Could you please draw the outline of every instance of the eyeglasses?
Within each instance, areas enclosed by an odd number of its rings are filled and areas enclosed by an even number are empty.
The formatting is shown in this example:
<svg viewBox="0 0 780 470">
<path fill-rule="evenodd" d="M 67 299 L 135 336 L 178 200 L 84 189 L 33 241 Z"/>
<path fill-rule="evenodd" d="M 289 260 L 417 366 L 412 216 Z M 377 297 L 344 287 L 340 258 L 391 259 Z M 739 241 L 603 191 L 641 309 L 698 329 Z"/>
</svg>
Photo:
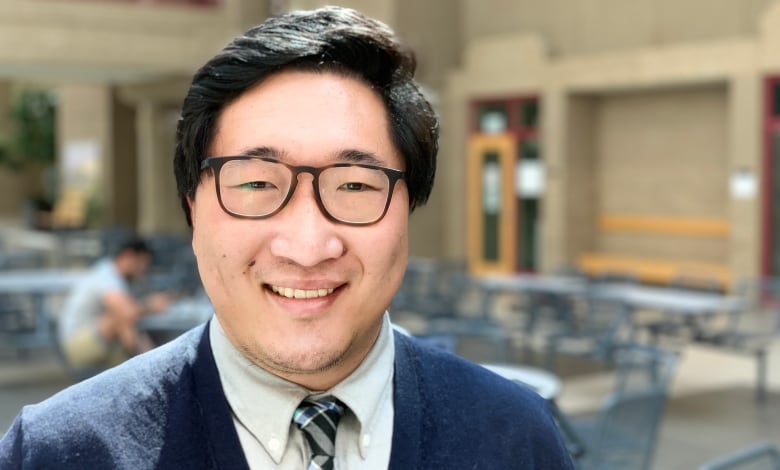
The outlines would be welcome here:
<svg viewBox="0 0 780 470">
<path fill-rule="evenodd" d="M 208 157 L 201 162 L 201 170 L 211 168 L 214 173 L 218 201 L 225 212 L 238 218 L 261 219 L 271 217 L 283 209 L 294 193 L 300 173 L 310 173 L 313 177 L 312 182 L 316 201 L 323 214 L 332 221 L 352 225 L 367 225 L 375 223 L 383 218 L 390 204 L 394 187 L 397 181 L 404 178 L 403 171 L 365 164 L 351 163 L 338 163 L 322 167 L 293 166 L 271 158 L 252 156 Z"/>
</svg>

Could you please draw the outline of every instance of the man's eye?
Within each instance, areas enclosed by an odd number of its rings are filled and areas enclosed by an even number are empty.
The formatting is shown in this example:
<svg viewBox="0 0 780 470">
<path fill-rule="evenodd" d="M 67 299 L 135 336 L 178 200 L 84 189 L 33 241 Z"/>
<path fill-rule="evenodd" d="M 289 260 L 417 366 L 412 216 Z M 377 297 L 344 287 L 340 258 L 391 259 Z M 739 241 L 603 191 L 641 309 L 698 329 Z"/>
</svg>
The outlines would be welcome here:
<svg viewBox="0 0 780 470">
<path fill-rule="evenodd" d="M 369 185 L 365 183 L 357 182 L 349 182 L 341 185 L 340 189 L 348 191 L 352 191 L 356 192 L 361 191 L 367 191 L 375 189 Z"/>
<path fill-rule="evenodd" d="M 276 187 L 272 183 L 265 181 L 251 181 L 237 185 L 241 189 L 248 189 L 255 190 L 272 189 Z"/>
</svg>

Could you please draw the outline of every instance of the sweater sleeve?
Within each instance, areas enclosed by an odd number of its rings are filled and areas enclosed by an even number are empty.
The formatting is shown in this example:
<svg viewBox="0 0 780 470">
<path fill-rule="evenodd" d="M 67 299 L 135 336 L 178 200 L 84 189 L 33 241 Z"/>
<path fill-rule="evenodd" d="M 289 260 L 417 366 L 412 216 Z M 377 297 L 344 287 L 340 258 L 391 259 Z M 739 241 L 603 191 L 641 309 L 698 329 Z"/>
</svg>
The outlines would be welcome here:
<svg viewBox="0 0 780 470">
<path fill-rule="evenodd" d="M 23 434 L 21 412 L 15 419 L 8 431 L 4 434 L 0 440 L 0 468 L 9 470 L 22 468 L 22 454 Z"/>
</svg>

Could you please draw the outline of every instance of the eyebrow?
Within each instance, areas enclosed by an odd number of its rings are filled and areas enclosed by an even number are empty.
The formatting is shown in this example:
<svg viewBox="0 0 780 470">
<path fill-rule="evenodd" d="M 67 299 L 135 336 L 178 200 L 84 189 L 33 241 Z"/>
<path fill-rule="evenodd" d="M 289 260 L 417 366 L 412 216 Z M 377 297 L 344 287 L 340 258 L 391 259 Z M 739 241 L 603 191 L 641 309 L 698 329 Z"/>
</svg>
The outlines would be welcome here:
<svg viewBox="0 0 780 470">
<path fill-rule="evenodd" d="M 338 159 L 349 163 L 358 163 L 369 164 L 379 166 L 383 166 L 387 165 L 387 162 L 382 160 L 373 153 L 359 150 L 352 149 L 339 152 Z"/>
<path fill-rule="evenodd" d="M 286 158 L 286 152 L 280 150 L 273 147 L 265 146 L 259 146 L 242 151 L 239 155 L 242 156 L 268 157 L 277 159 L 282 160 Z"/>
<path fill-rule="evenodd" d="M 387 162 L 371 152 L 355 149 L 348 149 L 338 152 L 336 156 L 339 161 L 350 163 L 356 163 L 369 164 L 379 166 L 387 165 Z M 271 146 L 259 146 L 242 151 L 239 155 L 244 156 L 266 157 L 276 159 L 283 161 L 289 158 L 287 152 Z"/>
</svg>

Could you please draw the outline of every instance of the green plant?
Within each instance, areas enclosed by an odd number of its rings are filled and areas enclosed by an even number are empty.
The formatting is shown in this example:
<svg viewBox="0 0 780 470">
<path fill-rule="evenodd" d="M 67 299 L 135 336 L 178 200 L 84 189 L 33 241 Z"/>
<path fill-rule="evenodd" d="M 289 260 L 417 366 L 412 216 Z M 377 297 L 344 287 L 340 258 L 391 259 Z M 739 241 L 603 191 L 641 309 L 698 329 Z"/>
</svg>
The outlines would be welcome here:
<svg viewBox="0 0 780 470">
<path fill-rule="evenodd" d="M 10 115 L 12 122 L 13 132 L 11 136 L 0 140 L 0 164 L 16 171 L 21 170 L 30 165 L 37 164 L 49 165 L 55 163 L 55 118 L 56 106 L 55 101 L 51 93 L 39 90 L 23 90 L 11 106 Z"/>
</svg>

